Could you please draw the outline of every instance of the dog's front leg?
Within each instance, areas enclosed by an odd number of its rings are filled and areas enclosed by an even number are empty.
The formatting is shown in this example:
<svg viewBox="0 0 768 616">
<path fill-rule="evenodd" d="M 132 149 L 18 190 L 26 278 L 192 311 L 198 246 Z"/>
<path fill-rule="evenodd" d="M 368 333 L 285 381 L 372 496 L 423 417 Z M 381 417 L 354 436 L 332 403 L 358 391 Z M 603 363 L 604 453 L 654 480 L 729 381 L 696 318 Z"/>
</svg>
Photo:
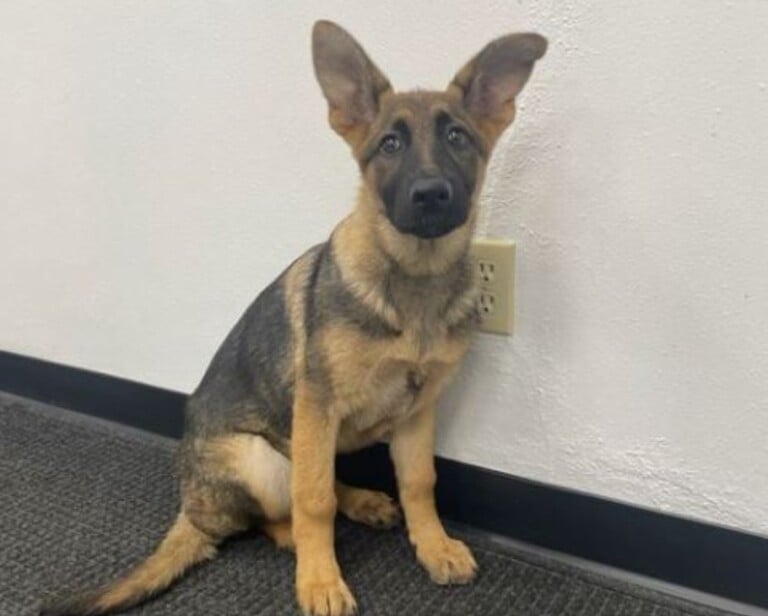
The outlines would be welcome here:
<svg viewBox="0 0 768 616">
<path fill-rule="evenodd" d="M 336 499 L 334 491 L 334 459 L 339 420 L 331 410 L 321 405 L 310 383 L 298 382 L 296 388 L 293 412 L 291 445 L 292 469 L 292 522 L 297 561 L 296 584 L 298 602 L 304 613 L 316 616 L 344 616 L 355 612 L 356 603 L 341 575 L 334 549 L 334 520 L 336 512 Z"/>
<path fill-rule="evenodd" d="M 436 511 L 434 493 L 436 478 L 433 455 L 434 443 L 434 423 L 435 407 L 433 402 L 422 408 L 395 430 L 392 437 L 390 449 L 396 472 L 400 497 L 406 520 L 410 540 L 415 548 L 418 559 L 424 566 L 437 584 L 466 583 L 474 578 L 477 566 L 471 552 L 463 542 L 450 538 L 445 531 Z"/>
</svg>

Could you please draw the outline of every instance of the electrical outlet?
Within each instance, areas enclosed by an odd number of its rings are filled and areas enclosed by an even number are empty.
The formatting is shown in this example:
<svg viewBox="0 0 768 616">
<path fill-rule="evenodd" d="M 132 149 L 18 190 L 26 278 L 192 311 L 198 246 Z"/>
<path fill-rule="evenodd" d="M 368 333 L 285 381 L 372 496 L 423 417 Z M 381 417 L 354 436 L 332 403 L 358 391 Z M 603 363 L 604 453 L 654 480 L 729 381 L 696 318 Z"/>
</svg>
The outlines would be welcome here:
<svg viewBox="0 0 768 616">
<path fill-rule="evenodd" d="M 470 253 L 474 266 L 474 272 L 480 291 L 478 298 L 478 308 L 480 316 L 480 331 L 509 335 L 513 334 L 514 318 L 515 243 L 507 239 L 477 238 L 472 241 Z"/>
<path fill-rule="evenodd" d="M 494 316 L 496 308 L 496 298 L 494 293 L 483 290 L 482 289 L 478 297 L 478 302 L 480 310 L 482 316 L 490 318 Z"/>
</svg>

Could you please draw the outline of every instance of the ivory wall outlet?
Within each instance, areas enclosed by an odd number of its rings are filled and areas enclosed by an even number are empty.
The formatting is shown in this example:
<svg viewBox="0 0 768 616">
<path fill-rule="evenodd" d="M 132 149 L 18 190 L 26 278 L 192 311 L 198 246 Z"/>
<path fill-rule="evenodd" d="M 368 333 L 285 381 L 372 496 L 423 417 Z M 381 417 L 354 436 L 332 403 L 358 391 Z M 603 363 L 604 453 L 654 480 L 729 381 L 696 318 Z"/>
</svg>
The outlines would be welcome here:
<svg viewBox="0 0 768 616">
<path fill-rule="evenodd" d="M 480 293 L 478 298 L 480 317 L 480 331 L 509 335 L 513 334 L 514 324 L 515 243 L 510 240 L 491 238 L 476 238 L 472 241 L 470 252 L 474 265 L 474 273 L 480 285 Z"/>
</svg>

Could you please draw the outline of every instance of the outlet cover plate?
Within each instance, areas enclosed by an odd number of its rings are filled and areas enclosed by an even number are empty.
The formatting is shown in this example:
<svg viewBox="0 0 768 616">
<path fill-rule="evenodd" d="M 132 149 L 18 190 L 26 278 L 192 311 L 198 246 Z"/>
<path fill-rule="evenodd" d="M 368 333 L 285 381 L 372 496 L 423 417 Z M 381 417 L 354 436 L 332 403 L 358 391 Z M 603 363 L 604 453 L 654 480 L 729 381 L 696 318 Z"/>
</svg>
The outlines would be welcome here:
<svg viewBox="0 0 768 616">
<path fill-rule="evenodd" d="M 478 304 L 480 315 L 479 331 L 508 335 L 513 335 L 514 325 L 515 245 L 513 241 L 507 239 L 478 237 L 472 240 L 470 254 L 474 266 L 473 271 L 480 289 Z"/>
</svg>

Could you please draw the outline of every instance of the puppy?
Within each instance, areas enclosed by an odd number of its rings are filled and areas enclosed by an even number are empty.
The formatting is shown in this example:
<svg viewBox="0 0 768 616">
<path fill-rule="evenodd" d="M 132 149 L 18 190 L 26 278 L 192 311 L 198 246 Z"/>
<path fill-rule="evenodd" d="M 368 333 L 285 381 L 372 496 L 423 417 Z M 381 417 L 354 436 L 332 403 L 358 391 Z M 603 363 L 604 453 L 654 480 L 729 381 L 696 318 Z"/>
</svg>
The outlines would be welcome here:
<svg viewBox="0 0 768 616">
<path fill-rule="evenodd" d="M 490 43 L 458 72 L 445 91 L 397 92 L 356 41 L 339 26 L 323 20 L 315 24 L 312 43 L 315 73 L 329 107 L 330 126 L 350 145 L 362 178 L 356 205 L 326 241 L 301 255 L 252 303 L 224 341 L 187 404 L 185 434 L 180 447 L 181 509 L 175 522 L 153 555 L 115 582 L 44 608 L 42 615 L 100 614 L 134 605 L 168 587 L 191 566 L 213 556 L 217 543 L 256 524 L 279 544 L 296 550 L 296 593 L 301 610 L 311 615 L 348 615 L 356 609 L 355 601 L 343 578 L 334 551 L 334 518 L 338 510 L 353 520 L 381 527 L 396 524 L 400 511 L 386 494 L 346 486 L 334 479 L 334 455 L 388 439 L 408 531 L 418 559 L 438 584 L 466 583 L 474 577 L 477 566 L 467 546 L 447 535 L 435 509 L 433 452 L 435 412 L 439 395 L 456 371 L 467 350 L 476 317 L 476 293 L 468 257 L 484 172 L 496 140 L 515 117 L 515 100 L 547 46 L 545 38 L 533 33 L 509 34 Z"/>
</svg>

